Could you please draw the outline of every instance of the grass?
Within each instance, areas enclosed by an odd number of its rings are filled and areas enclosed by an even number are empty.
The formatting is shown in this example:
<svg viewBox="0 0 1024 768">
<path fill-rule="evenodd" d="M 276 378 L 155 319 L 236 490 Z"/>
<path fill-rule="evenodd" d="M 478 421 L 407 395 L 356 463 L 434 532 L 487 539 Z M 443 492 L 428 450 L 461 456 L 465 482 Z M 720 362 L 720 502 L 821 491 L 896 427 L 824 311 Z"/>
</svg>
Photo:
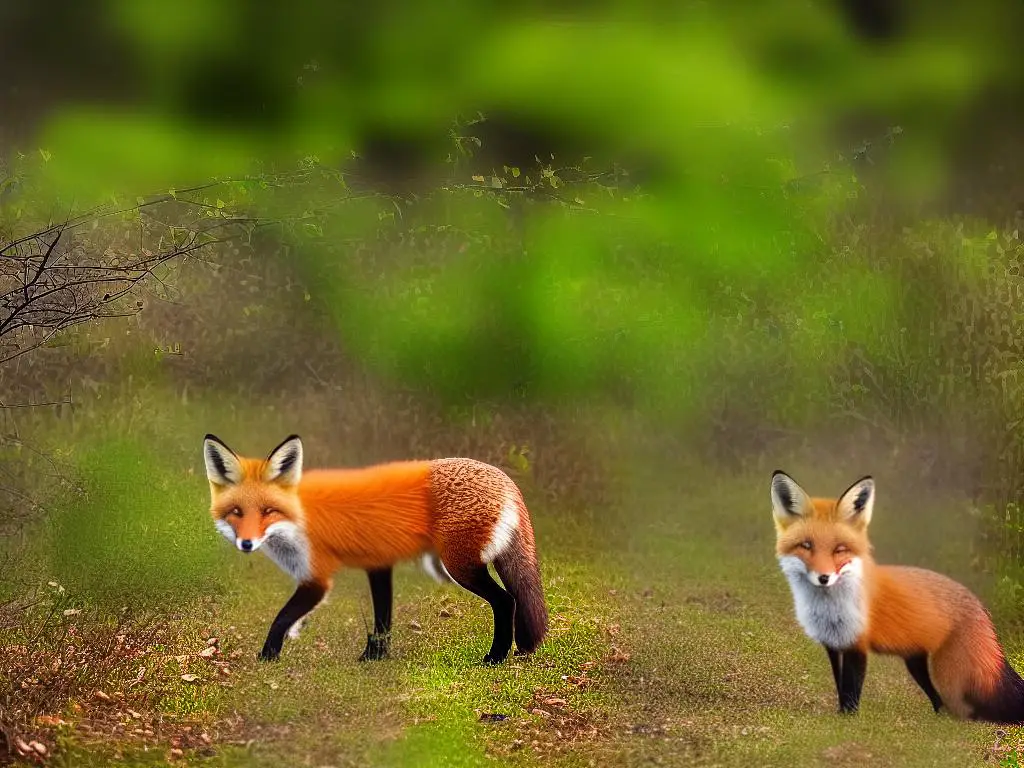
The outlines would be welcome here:
<svg viewBox="0 0 1024 768">
<path fill-rule="evenodd" d="M 706 765 L 948 766 L 977 764 L 995 740 L 997 728 L 934 715 L 898 660 L 872 657 L 859 716 L 838 716 L 827 659 L 796 625 L 788 591 L 775 563 L 764 472 L 756 468 L 738 478 L 687 467 L 681 478 L 702 480 L 682 490 L 657 490 L 640 474 L 621 494 L 619 514 L 598 524 L 583 516 L 573 523 L 554 509 L 534 509 L 553 623 L 551 637 L 534 657 L 487 669 L 479 664 L 490 642 L 490 610 L 458 588 L 435 585 L 409 564 L 397 569 L 393 658 L 382 663 L 358 664 L 370 611 L 368 590 L 361 572 L 340 575 L 329 603 L 316 611 L 299 639 L 287 643 L 280 663 L 265 666 L 253 659 L 270 621 L 291 590 L 290 582 L 264 557 L 244 558 L 223 545 L 222 558 L 224 596 L 177 606 L 178 643 L 150 684 L 161 691 L 150 703 L 153 721 L 166 727 L 165 737 L 146 741 L 122 729 L 97 738 L 66 727 L 53 765 L 159 765 L 178 757 L 210 766 L 473 766 Z M 968 566 L 936 543 L 950 534 L 943 525 L 918 536 L 919 561 L 959 576 Z M 879 558 L 904 538 L 901 501 L 881 499 L 876 517 Z M 954 501 L 929 509 L 939 519 L 955 518 Z M 217 653 L 210 661 L 195 655 L 215 636 Z M 944 561 L 928 562 L 928 552 L 941 552 Z"/>
</svg>

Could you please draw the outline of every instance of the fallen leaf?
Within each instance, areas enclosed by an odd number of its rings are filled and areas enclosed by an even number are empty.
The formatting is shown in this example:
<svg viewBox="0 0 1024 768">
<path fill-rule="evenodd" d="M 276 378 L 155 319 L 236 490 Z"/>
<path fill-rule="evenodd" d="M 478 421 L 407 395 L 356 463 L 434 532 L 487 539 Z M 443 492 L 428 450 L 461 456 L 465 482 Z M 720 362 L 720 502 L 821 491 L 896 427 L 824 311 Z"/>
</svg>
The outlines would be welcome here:
<svg viewBox="0 0 1024 768">
<path fill-rule="evenodd" d="M 96 690 L 94 693 L 94 697 L 99 700 L 106 702 L 111 702 L 111 697 L 102 690 Z"/>
<path fill-rule="evenodd" d="M 422 626 L 417 620 L 413 620 L 409 622 L 409 627 L 414 631 L 422 631 Z"/>
<path fill-rule="evenodd" d="M 77 615 L 81 613 L 81 609 L 67 609 L 63 611 L 63 615 L 67 617 Z"/>
<path fill-rule="evenodd" d="M 46 757 L 48 751 L 47 747 L 42 743 L 38 741 L 31 741 L 28 746 L 40 756 Z"/>
<path fill-rule="evenodd" d="M 181 674 L 181 680 L 185 682 L 193 682 L 198 679 L 198 675 L 194 674 Z"/>
<path fill-rule="evenodd" d="M 210 645 L 199 651 L 198 656 L 209 659 L 213 657 L 217 653 L 217 649 L 214 645 Z"/>
<path fill-rule="evenodd" d="M 612 646 L 610 654 L 606 658 L 606 662 L 612 664 L 628 662 L 632 656 L 629 653 L 625 652 L 614 646 Z"/>
</svg>

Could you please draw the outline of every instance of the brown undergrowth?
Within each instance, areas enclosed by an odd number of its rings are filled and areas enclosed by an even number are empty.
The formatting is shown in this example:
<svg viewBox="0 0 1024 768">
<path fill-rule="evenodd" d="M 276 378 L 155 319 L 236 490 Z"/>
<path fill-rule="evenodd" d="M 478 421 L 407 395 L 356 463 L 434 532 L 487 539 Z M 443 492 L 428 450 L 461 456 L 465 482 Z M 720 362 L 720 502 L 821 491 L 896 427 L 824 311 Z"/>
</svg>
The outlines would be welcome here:
<svg viewBox="0 0 1024 768">
<path fill-rule="evenodd" d="M 242 651 L 225 651 L 234 640 L 222 641 L 211 628 L 199 633 L 208 639 L 196 635 L 196 616 L 135 612 L 126 607 L 117 615 L 76 607 L 61 586 L 52 581 L 36 592 L 2 607 L 0 621 L 0 764 L 15 761 L 42 763 L 61 749 L 62 742 L 70 737 L 80 744 L 165 750 L 172 757 L 190 749 L 197 754 L 211 754 L 218 744 L 238 742 L 244 733 L 244 720 L 232 712 L 218 717 L 218 699 L 231 684 L 232 668 Z"/>
</svg>

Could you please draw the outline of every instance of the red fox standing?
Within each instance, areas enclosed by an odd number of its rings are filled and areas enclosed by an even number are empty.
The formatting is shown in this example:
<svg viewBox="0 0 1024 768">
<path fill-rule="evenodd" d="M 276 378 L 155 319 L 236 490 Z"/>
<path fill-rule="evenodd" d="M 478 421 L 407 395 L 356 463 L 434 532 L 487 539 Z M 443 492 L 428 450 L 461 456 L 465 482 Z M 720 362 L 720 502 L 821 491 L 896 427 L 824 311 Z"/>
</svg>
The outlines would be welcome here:
<svg viewBox="0 0 1024 768">
<path fill-rule="evenodd" d="M 445 575 L 491 604 L 494 620 L 493 643 L 483 662 L 494 665 L 506 660 L 514 639 L 520 653 L 535 651 L 547 632 L 547 616 L 530 517 L 518 487 L 503 471 L 489 465 L 465 458 L 399 462 L 358 469 L 314 470 L 302 473 L 303 451 L 299 436 L 288 437 L 263 460 L 239 457 L 214 435 L 205 436 L 204 457 L 211 490 L 211 512 L 218 530 L 245 553 L 262 548 L 280 568 L 295 578 L 299 586 L 273 622 L 259 657 L 267 661 L 278 658 L 286 634 L 294 637 L 305 616 L 327 595 L 335 572 L 343 566 L 364 569 L 368 573 L 374 612 L 374 633 L 369 636 L 361 660 L 381 659 L 387 656 L 392 616 L 392 567 L 396 562 L 424 554 L 424 566 L 439 576 L 430 559 L 439 556 Z M 492 562 L 506 588 L 494 582 L 486 567 Z"/>
<path fill-rule="evenodd" d="M 1024 722 L 1024 682 L 1005 658 L 986 609 L 968 589 L 941 574 L 919 568 L 877 565 L 872 558 L 866 529 L 872 517 L 875 489 L 870 476 L 855 482 L 838 500 L 810 498 L 787 474 L 777 470 L 772 477 L 771 490 L 779 562 L 792 590 L 798 621 L 809 636 L 826 647 L 837 689 L 840 712 L 851 713 L 858 709 L 869 652 L 902 656 L 911 676 L 926 694 L 937 713 L 942 705 L 957 717 L 1004 723 Z"/>
</svg>

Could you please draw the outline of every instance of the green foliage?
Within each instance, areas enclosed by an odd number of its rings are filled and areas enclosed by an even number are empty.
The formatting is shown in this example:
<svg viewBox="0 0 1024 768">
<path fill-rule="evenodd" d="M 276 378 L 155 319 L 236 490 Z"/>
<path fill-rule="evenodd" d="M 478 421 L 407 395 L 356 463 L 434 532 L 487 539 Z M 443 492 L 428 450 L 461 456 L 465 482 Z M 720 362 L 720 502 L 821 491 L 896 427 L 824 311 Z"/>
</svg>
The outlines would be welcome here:
<svg viewBox="0 0 1024 768">
<path fill-rule="evenodd" d="M 195 196 L 214 218 L 242 212 L 277 222 L 289 256 L 297 253 L 312 298 L 328 311 L 346 349 L 370 370 L 457 404 L 484 398 L 562 403 L 612 399 L 674 420 L 701 409 L 702 398 L 718 394 L 724 347 L 740 353 L 739 378 L 774 368 L 821 391 L 821 378 L 798 373 L 824 359 L 841 359 L 845 340 L 869 346 L 881 343 L 896 295 L 890 276 L 829 260 L 833 221 L 862 193 L 845 157 L 827 149 L 831 122 L 851 110 L 890 108 L 913 128 L 888 131 L 895 157 L 917 158 L 908 168 L 938 170 L 944 121 L 983 85 L 1008 76 L 999 14 L 977 14 L 951 39 L 931 27 L 881 57 L 857 44 L 833 9 L 779 0 L 754 13 L 717 5 L 638 13 L 619 1 L 594 5 L 568 25 L 535 8 L 501 7 L 460 0 L 441 9 L 425 3 L 362 15 L 314 2 L 300 19 L 282 8 L 256 13 L 236 0 L 205 4 L 203 33 L 191 35 L 199 9 L 190 4 L 152 16 L 121 0 L 104 3 L 102 12 L 137 57 L 146 98 L 131 114 L 84 107 L 58 113 L 41 138 L 48 159 L 40 173 L 61 200 L 91 201 L 130 189 L 178 191 L 206 178 L 236 179 Z M 642 193 L 606 160 L 544 157 L 531 166 L 476 168 L 474 157 L 491 148 L 478 137 L 488 115 L 505 115 L 655 171 Z M 427 164 L 449 157 L 446 178 L 422 195 L 397 197 L 352 189 L 351 159 L 378 135 L 424 141 Z M 273 51 L 258 43 L 260 29 L 274 32 Z M 903 112 L 907 103 L 925 108 L 927 121 Z M 239 66 L 250 91 L 235 92 Z"/>
<path fill-rule="evenodd" d="M 221 553 L 205 519 L 206 500 L 201 494 L 203 486 L 185 473 L 184 468 L 162 456 L 149 444 L 124 436 L 109 436 L 78 442 L 73 460 L 81 485 L 81 492 L 66 491 L 54 502 L 47 533 L 46 553 L 56 579 L 72 594 L 101 605 L 140 608 L 159 606 L 169 610 L 218 589 L 216 575 Z"/>
<path fill-rule="evenodd" d="M 706 331 L 732 310 L 728 295 L 794 293 L 809 337 L 769 353 L 819 358 L 822 327 L 873 340 L 892 291 L 847 269 L 820 293 L 792 288 L 812 280 L 830 220 L 858 191 L 845 162 L 825 149 L 825 126 L 844 110 L 914 101 L 946 114 L 1006 66 L 974 27 L 951 43 L 932 32 L 883 61 L 857 46 L 831 10 L 781 1 L 753 15 L 718 6 L 691 6 L 670 14 L 633 15 L 621 2 L 594 6 L 575 24 L 561 24 L 536 9 L 492 8 L 466 0 L 440 11 L 426 3 L 357 17 L 316 2 L 302 19 L 278 10 L 256 15 L 232 0 L 203 7 L 209 22 L 200 36 L 182 34 L 195 26 L 196 7 L 143 15 L 131 3 L 109 2 L 105 11 L 139 55 L 141 73 L 151 84 L 146 109 L 130 114 L 73 109 L 57 116 L 43 136 L 49 159 L 44 172 L 63 199 L 91 200 L 124 189 L 176 189 L 200 179 L 254 174 L 252 182 L 209 195 L 212 216 L 238 207 L 284 222 L 287 243 L 298 251 L 347 348 L 373 369 L 458 403 L 473 398 L 524 397 L 563 401 L 614 396 L 682 414 L 697 407 L 722 341 Z M 637 157 L 658 172 L 646 195 L 625 182 L 605 183 L 606 168 L 565 168 L 566 157 L 484 175 L 467 171 L 473 152 L 488 149 L 464 120 L 452 130 L 453 148 L 436 143 L 459 114 L 512 114 L 542 130 L 565 131 L 615 157 Z M 452 177 L 424 201 L 352 193 L 346 175 L 337 171 L 373 132 L 429 138 L 437 159 L 450 149 Z M 245 101 L 209 100 L 208 86 L 235 73 L 242 60 L 264 111 L 254 115 Z M 899 141 L 926 160 L 938 157 L 933 118 Z M 258 28 L 271 29 L 279 45 L 251 56 Z"/>
</svg>

